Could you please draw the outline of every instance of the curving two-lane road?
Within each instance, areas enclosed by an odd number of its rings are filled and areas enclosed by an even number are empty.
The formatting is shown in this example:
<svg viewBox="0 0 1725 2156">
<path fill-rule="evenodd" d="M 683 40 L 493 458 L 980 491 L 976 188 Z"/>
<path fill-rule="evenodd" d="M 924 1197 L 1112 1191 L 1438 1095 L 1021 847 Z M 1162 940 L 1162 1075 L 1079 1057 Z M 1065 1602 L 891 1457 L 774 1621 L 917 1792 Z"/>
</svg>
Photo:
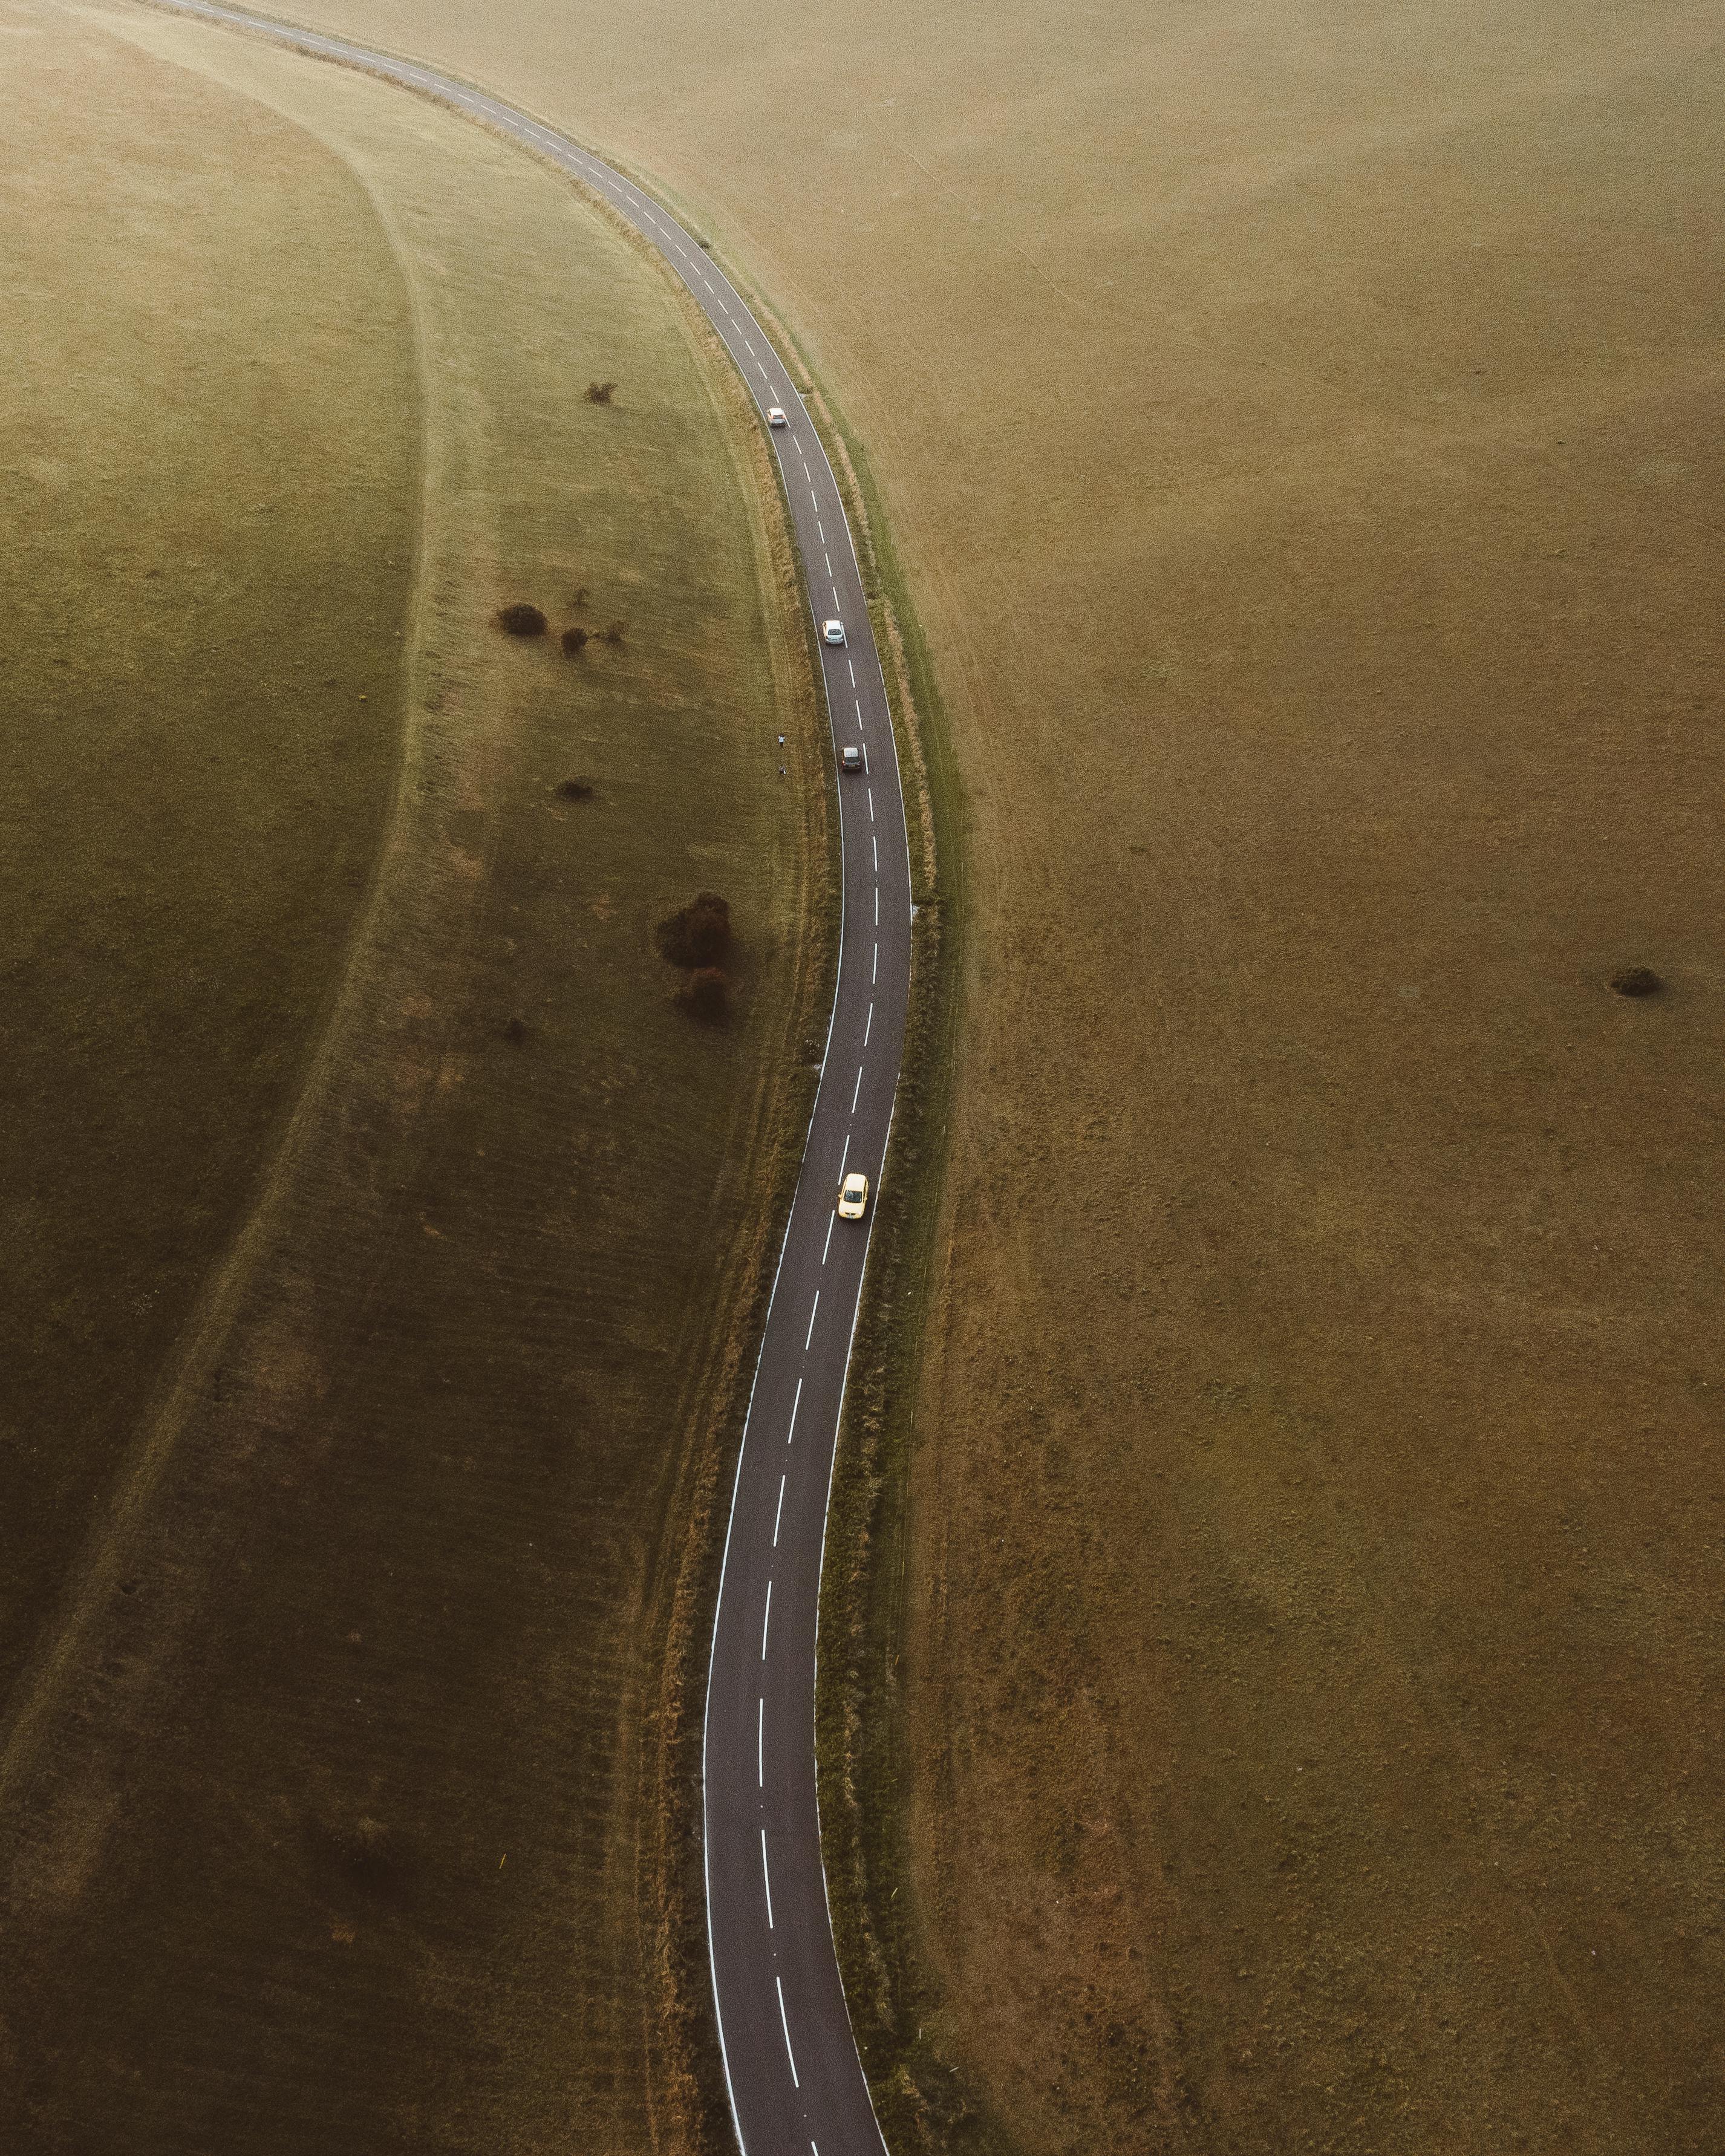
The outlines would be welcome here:
<svg viewBox="0 0 1725 2156">
<path fill-rule="evenodd" d="M 762 411 L 781 407 L 789 424 L 772 430 L 815 619 L 843 621 L 847 644 L 820 649 L 834 743 L 860 748 L 866 768 L 839 778 L 845 907 L 839 973 L 822 1075 L 760 1354 L 734 1486 L 713 1635 L 705 1731 L 705 1845 L 709 1936 L 716 2006 L 733 2118 L 744 2156 L 880 2156 L 883 2147 L 852 2033 L 837 1967 L 820 1845 L 814 1755 L 814 1669 L 819 1583 L 839 1419 L 872 1219 L 837 1221 L 834 1208 L 841 1176 L 860 1169 L 879 1186 L 902 1055 L 911 955 L 911 891 L 903 801 L 886 690 L 850 536 L 833 471 L 785 367 L 737 294 L 687 231 L 624 176 L 517 108 L 420 64 L 205 0 L 168 0 L 182 13 L 263 33 L 304 53 L 348 64 L 436 98 L 533 148 L 597 192 L 670 260 L 723 340 Z"/>
</svg>

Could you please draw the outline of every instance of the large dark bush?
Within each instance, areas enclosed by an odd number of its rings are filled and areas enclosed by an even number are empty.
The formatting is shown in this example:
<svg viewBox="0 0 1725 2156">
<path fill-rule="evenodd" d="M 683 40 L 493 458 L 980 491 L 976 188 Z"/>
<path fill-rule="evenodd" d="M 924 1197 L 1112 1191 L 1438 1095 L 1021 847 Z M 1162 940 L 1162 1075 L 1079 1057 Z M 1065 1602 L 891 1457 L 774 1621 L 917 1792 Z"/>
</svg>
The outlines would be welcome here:
<svg viewBox="0 0 1725 2156">
<path fill-rule="evenodd" d="M 546 615 L 537 607 L 526 603 L 514 603 L 501 608 L 495 618 L 498 627 L 509 634 L 522 637 L 536 637 L 545 634 L 548 625 Z"/>
<path fill-rule="evenodd" d="M 1620 969 L 1610 977 L 1609 985 L 1615 993 L 1629 998 L 1642 998 L 1659 993 L 1664 984 L 1660 976 L 1651 968 L 1642 966 L 1631 966 Z"/>
<path fill-rule="evenodd" d="M 730 953 L 732 940 L 728 902 L 717 893 L 706 891 L 659 923 L 655 938 L 661 957 L 674 966 L 692 972 L 719 967 Z"/>
</svg>

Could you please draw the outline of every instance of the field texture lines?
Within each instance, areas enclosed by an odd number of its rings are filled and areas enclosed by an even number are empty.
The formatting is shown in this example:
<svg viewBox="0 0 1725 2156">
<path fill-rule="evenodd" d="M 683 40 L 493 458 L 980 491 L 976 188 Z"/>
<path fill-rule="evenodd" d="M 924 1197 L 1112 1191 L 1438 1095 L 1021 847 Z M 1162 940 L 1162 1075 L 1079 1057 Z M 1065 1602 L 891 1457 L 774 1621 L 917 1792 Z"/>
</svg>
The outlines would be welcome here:
<svg viewBox="0 0 1725 2156">
<path fill-rule="evenodd" d="M 772 295 L 868 461 L 926 636 L 965 804 L 968 967 L 947 1188 L 905 1519 L 893 1751 L 870 1785 L 904 1794 L 906 1841 L 895 1916 L 897 2133 L 1065 2151 L 1703 2152 L 1717 2143 L 1725 1984 L 1717 1562 L 1722 1480 L 1720 793 L 1721 220 L 1725 98 L 1717 13 L 1678 0 L 1205 6 L 656 1 L 579 14 L 559 0 L 299 0 L 296 16 L 463 73 L 655 177 L 748 286 Z M 1667 983 L 1640 1000 L 1607 984 L 1636 963 Z"/>
</svg>

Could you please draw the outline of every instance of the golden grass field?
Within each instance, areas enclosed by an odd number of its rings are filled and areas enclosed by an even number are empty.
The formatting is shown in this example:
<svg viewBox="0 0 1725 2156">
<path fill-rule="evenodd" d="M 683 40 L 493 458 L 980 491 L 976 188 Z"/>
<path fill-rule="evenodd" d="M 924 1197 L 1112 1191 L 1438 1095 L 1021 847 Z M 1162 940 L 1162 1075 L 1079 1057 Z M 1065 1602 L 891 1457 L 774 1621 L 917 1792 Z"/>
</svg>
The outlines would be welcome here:
<svg viewBox="0 0 1725 2156">
<path fill-rule="evenodd" d="M 293 13 L 465 70 L 658 178 L 784 312 L 866 449 L 933 659 L 965 796 L 969 953 L 945 1212 L 911 1482 L 903 1721 L 927 2080 L 968 2091 L 999 2145 L 1030 2151 L 1711 2151 L 1722 2114 L 1718 1580 L 1722 1523 L 1718 857 L 1722 90 L 1718 16 L 1685 0 L 1229 5 L 758 6 L 298 0 Z M 1664 995 L 1631 1004 L 1604 984 L 1629 962 L 1665 975 Z"/>
<path fill-rule="evenodd" d="M 708 2117 L 691 1746 L 711 1498 L 740 1417 L 739 1369 L 813 1091 L 805 1045 L 826 1009 L 826 767 L 763 443 L 667 275 L 543 167 L 416 99 L 156 12 L 4 0 L 7 341 L 8 726 L 0 774 L 8 1040 L 0 1128 L 8 1221 L 0 1511 L 0 2143 L 21 2151 L 630 2150 L 687 2143 Z M 653 924 L 704 886 L 727 896 L 740 940 L 732 1023 L 711 1029 L 674 1008 Z M 581 653 L 499 634 L 493 611 L 517 600 L 624 638 Z"/>
</svg>

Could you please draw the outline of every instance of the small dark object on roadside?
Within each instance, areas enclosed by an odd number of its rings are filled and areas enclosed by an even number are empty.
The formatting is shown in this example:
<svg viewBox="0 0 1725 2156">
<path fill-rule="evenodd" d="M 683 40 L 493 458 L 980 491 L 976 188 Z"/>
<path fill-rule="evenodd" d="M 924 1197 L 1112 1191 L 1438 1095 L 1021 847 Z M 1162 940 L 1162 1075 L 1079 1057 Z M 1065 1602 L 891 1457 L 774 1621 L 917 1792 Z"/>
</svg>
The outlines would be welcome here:
<svg viewBox="0 0 1725 2156">
<path fill-rule="evenodd" d="M 621 646 L 624 641 L 627 631 L 627 624 L 619 620 L 613 620 L 602 633 L 603 640 L 613 646 Z"/>
<path fill-rule="evenodd" d="M 687 971 L 714 968 L 728 955 L 732 942 L 728 902 L 720 895 L 709 891 L 701 893 L 690 903 L 660 921 L 655 932 L 656 947 L 667 963 Z"/>
<path fill-rule="evenodd" d="M 596 382 L 590 382 L 584 394 L 588 402 L 596 404 L 608 404 L 612 402 L 618 385 L 614 381 Z"/>
<path fill-rule="evenodd" d="M 675 999 L 680 1007 L 705 1024 L 715 1025 L 724 1023 L 729 1016 L 729 985 L 724 973 L 716 966 L 695 969 L 678 992 Z"/>
<path fill-rule="evenodd" d="M 595 790 L 593 784 L 581 778 L 571 778 L 562 782 L 556 789 L 559 798 L 570 800 L 586 800 L 593 798 Z"/>
<path fill-rule="evenodd" d="M 590 631 L 578 625 L 566 629 L 562 634 L 562 647 L 566 654 L 578 656 L 589 639 Z"/>
<path fill-rule="evenodd" d="M 712 243 L 710 239 L 704 238 L 697 238 L 697 244 L 702 250 L 711 252 L 712 249 Z"/>
<path fill-rule="evenodd" d="M 1609 986 L 1619 995 L 1632 998 L 1645 998 L 1658 993 L 1665 985 L 1661 977 L 1651 968 L 1641 966 L 1633 966 L 1620 969 L 1610 977 Z"/>
<path fill-rule="evenodd" d="M 526 1022 L 518 1016 L 511 1016 L 501 1028 L 502 1036 L 511 1045 L 519 1047 L 524 1045 L 528 1036 L 529 1029 Z"/>
<path fill-rule="evenodd" d="M 515 603 L 500 608 L 495 618 L 497 626 L 511 635 L 521 637 L 535 637 L 544 634 L 548 626 L 547 618 L 541 609 L 528 603 Z"/>
</svg>

